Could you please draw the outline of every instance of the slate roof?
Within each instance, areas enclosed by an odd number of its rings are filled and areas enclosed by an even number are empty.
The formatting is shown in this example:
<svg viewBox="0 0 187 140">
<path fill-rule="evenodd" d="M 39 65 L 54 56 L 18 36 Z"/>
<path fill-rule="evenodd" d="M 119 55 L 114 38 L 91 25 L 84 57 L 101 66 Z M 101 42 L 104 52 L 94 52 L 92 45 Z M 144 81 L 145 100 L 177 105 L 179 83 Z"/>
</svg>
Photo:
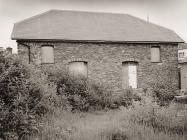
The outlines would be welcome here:
<svg viewBox="0 0 187 140">
<path fill-rule="evenodd" d="M 17 40 L 27 39 L 30 40 L 63 40 L 86 41 L 101 41 L 122 42 L 185 42 L 174 32 L 166 28 L 150 23 L 138 18 L 125 14 L 104 13 L 88 12 L 79 11 L 57 10 L 51 10 L 44 13 L 24 20 L 19 22 L 15 23 L 11 37 L 12 39 Z"/>
</svg>

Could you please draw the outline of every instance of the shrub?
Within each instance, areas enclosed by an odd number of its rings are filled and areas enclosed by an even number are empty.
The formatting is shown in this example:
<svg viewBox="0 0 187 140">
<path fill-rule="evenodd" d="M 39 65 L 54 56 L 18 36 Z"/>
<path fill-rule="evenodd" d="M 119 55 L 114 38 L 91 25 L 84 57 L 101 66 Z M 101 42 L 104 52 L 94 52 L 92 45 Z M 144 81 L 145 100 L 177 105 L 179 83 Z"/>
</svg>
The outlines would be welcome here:
<svg viewBox="0 0 187 140">
<path fill-rule="evenodd" d="M 134 102 L 132 107 L 130 108 L 128 113 L 132 121 L 137 122 L 144 125 L 152 127 L 156 130 L 159 131 L 165 132 L 172 134 L 176 133 L 177 134 L 185 134 L 187 130 L 187 123 L 186 119 L 187 115 L 186 106 L 181 104 L 173 103 L 173 102 L 168 106 L 160 106 L 151 98 L 153 97 L 144 97 L 141 102 Z"/>
<path fill-rule="evenodd" d="M 33 66 L 29 66 L 20 61 L 18 58 L 12 57 L 0 56 L 0 114 L 0 138 L 9 139 L 24 139 L 23 136 L 28 135 L 38 132 L 38 121 L 42 115 L 44 115 L 52 106 L 53 102 L 49 100 L 54 98 L 55 86 L 49 83 L 45 74 L 43 74 L 40 70 Z"/>
<path fill-rule="evenodd" d="M 177 94 L 176 89 L 174 88 L 169 84 L 165 84 L 161 82 L 156 83 L 153 87 L 152 85 L 153 96 L 156 100 L 159 105 L 164 106 L 169 104 L 174 98 Z"/>
<path fill-rule="evenodd" d="M 134 91 L 132 90 L 134 89 L 128 88 L 130 89 L 126 89 L 123 93 L 123 94 L 120 95 L 115 98 L 114 97 L 113 103 L 116 108 L 119 108 L 121 106 L 128 107 L 128 106 L 132 105 L 132 104 L 134 100 L 136 101 L 140 101 L 141 99 L 141 97 Z"/>
<path fill-rule="evenodd" d="M 56 65 L 52 67 L 42 67 L 43 71 L 44 71 L 50 75 L 49 80 L 55 84 L 56 84 L 57 88 L 57 93 L 59 97 L 60 98 L 66 102 L 66 106 L 68 110 L 75 111 L 87 111 L 100 110 L 106 108 L 107 108 L 111 105 L 112 95 L 108 89 L 104 86 L 99 83 L 95 83 L 92 81 L 82 77 L 74 77 L 70 75 L 67 71 L 65 67 Z"/>
<path fill-rule="evenodd" d="M 72 109 L 72 111 L 80 111 L 99 110 L 110 107 L 111 102 L 111 97 L 112 99 L 111 93 L 108 92 L 103 86 L 96 84 L 92 83 L 86 79 L 82 78 L 76 78 L 68 75 L 66 76 L 61 76 L 60 79 L 58 75 L 57 86 L 57 93 L 62 96 L 66 96 L 65 97 L 67 100 Z"/>
<path fill-rule="evenodd" d="M 61 66 L 52 66 L 47 67 L 42 67 L 43 71 L 44 71 L 50 75 L 49 79 L 57 85 L 57 92 L 61 97 L 61 98 L 66 100 L 66 106 L 73 111 L 77 110 L 82 111 L 107 109 L 116 109 L 120 107 L 120 106 L 124 106 L 127 107 L 131 105 L 133 100 L 137 100 L 136 101 L 141 99 L 139 95 L 136 93 L 140 91 L 133 91 L 133 89 L 126 89 L 123 93 L 123 94 L 118 95 L 114 95 L 112 91 L 109 87 L 108 85 L 104 85 L 100 83 L 95 83 L 92 81 L 84 78 L 78 77 L 74 77 L 70 76 L 65 67 Z"/>
<path fill-rule="evenodd" d="M 107 85 L 103 85 L 100 83 L 95 83 L 92 81 L 84 78 L 78 77 L 74 77 L 70 76 L 66 69 L 60 66 L 53 66 L 55 67 L 50 67 L 46 69 L 46 67 L 43 67 L 43 71 L 46 71 L 50 76 L 51 81 L 53 81 L 57 86 L 57 92 L 62 98 L 67 100 L 68 107 L 73 111 L 85 111 L 92 110 L 111 109 L 115 109 L 121 107 L 119 106 L 123 106 L 127 107 L 132 104 L 133 99 L 134 100 L 140 100 L 140 96 L 138 96 L 137 92 L 135 92 L 131 89 L 129 89 L 125 90 L 123 94 L 119 95 L 114 95 L 112 91 Z"/>
<path fill-rule="evenodd" d="M 167 67 L 160 65 L 162 66 L 156 67 L 155 66 L 153 70 L 152 68 L 152 75 L 154 78 L 154 82 L 150 80 L 148 80 L 149 87 L 151 87 L 152 92 L 153 96 L 158 104 L 162 106 L 169 105 L 169 103 L 175 98 L 173 97 L 177 95 L 178 86 L 178 83 L 174 83 L 178 80 L 176 80 L 177 77 L 172 76 L 178 74 L 178 71 L 173 69 L 177 69 L 172 67 L 174 67 L 174 65 Z M 159 70 L 162 69 L 162 71 Z"/>
</svg>

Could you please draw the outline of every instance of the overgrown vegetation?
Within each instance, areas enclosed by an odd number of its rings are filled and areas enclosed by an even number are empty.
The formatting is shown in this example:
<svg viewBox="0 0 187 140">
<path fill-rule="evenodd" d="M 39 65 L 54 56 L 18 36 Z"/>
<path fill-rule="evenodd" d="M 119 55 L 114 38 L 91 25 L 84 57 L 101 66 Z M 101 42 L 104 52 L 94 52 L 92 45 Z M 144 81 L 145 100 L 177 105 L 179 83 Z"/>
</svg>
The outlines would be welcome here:
<svg viewBox="0 0 187 140">
<path fill-rule="evenodd" d="M 6 139 L 20 139 L 27 135 L 33 134 L 38 132 L 38 121 L 51 107 L 52 102 L 50 100 L 55 94 L 55 86 L 49 84 L 47 80 L 46 76 L 41 73 L 40 70 L 34 68 L 34 67 L 26 65 L 17 59 L 12 57 L 7 57 L 1 56 L 0 61 L 0 137 Z"/>
<path fill-rule="evenodd" d="M 55 72 L 53 67 L 50 71 L 47 67 L 47 71 L 45 68 L 43 70 L 50 74 L 49 80 L 56 84 L 57 88 L 57 94 L 61 97 L 66 100 L 66 104 L 68 107 L 68 109 L 74 112 L 77 111 L 81 111 L 85 112 L 89 111 L 113 109 L 118 108 L 121 106 L 125 106 L 127 107 L 132 104 L 133 99 L 134 100 L 140 100 L 140 97 L 131 90 L 133 89 L 128 89 L 122 94 L 115 97 L 112 96 L 113 93 L 109 90 L 107 86 L 103 85 L 100 83 L 94 83 L 93 81 L 86 79 L 82 77 L 74 77 L 70 76 L 67 72 L 62 70 L 63 68 L 59 67 L 55 67 Z"/>
<path fill-rule="evenodd" d="M 183 135 L 187 134 L 187 118 L 186 120 L 187 114 L 186 105 L 178 103 L 172 102 L 168 105 L 170 106 L 160 106 L 154 101 L 152 97 L 148 96 L 142 97 L 142 100 L 139 102 L 134 102 L 132 107 L 128 110 L 128 113 L 131 118 L 131 121 L 136 122 L 139 124 L 150 127 L 154 128 L 155 131 L 168 133 L 170 135 L 174 134 Z"/>
<path fill-rule="evenodd" d="M 153 81 L 149 81 L 148 83 L 152 91 L 152 95 L 155 99 L 158 104 L 162 106 L 167 106 L 174 98 L 178 93 L 176 92 L 178 88 L 178 83 L 174 83 L 178 80 L 175 80 L 179 77 L 175 77 L 172 75 L 178 75 L 178 71 L 174 68 L 172 67 L 176 67 L 173 65 L 171 65 L 166 67 L 164 66 L 158 66 L 153 68 L 152 71 L 152 77 L 154 77 L 154 83 Z M 162 72 L 159 70 L 162 69 Z"/>
<path fill-rule="evenodd" d="M 24 140 L 28 139 L 32 140 L 36 138 L 43 140 L 49 140 L 53 139 L 58 140 L 126 140 L 184 140 L 187 133 L 187 113 L 185 105 L 181 105 L 171 102 L 172 98 L 167 98 L 174 95 L 174 88 L 172 88 L 168 85 L 162 85 L 162 83 L 153 85 L 152 91 L 144 90 L 145 96 L 140 97 L 131 89 L 126 90 L 124 94 L 114 97 L 107 87 L 98 83 L 84 79 L 77 78 L 69 76 L 67 72 L 61 68 L 52 72 L 39 66 L 28 65 L 21 61 L 17 58 L 11 57 L 0 56 L 0 138 L 10 140 Z M 54 76 L 48 77 L 49 72 Z M 152 98 L 156 93 L 156 97 Z"/>
<path fill-rule="evenodd" d="M 39 139 L 44 140 L 48 140 L 52 139 L 61 140 L 61 139 L 68 140 L 126 140 L 185 140 L 187 132 L 186 130 L 187 122 L 186 118 L 187 116 L 187 112 L 185 106 L 172 103 L 167 107 L 163 107 L 159 106 L 149 97 L 145 97 L 141 102 L 133 102 L 132 106 L 128 108 L 122 107 L 116 110 L 103 111 L 92 113 L 77 113 L 73 114 L 70 112 L 62 112 L 56 111 L 56 113 L 48 116 L 47 120 L 45 120 L 44 125 L 45 126 L 38 137 Z"/>
<path fill-rule="evenodd" d="M 141 97 L 134 91 L 130 88 L 125 90 L 124 89 L 124 93 L 120 95 L 119 95 L 113 99 L 113 106 L 117 108 L 119 108 L 121 106 L 128 107 L 132 105 L 133 101 L 140 101 L 141 99 Z"/>
<path fill-rule="evenodd" d="M 103 86 L 96 85 L 85 79 L 81 79 L 75 78 L 68 76 L 62 76 L 58 78 L 57 83 L 57 91 L 58 95 L 64 96 L 67 100 L 69 104 L 69 108 L 70 106 L 72 109 L 72 111 L 81 111 L 100 110 L 110 107 L 111 103 L 112 96 L 111 95 Z"/>
</svg>

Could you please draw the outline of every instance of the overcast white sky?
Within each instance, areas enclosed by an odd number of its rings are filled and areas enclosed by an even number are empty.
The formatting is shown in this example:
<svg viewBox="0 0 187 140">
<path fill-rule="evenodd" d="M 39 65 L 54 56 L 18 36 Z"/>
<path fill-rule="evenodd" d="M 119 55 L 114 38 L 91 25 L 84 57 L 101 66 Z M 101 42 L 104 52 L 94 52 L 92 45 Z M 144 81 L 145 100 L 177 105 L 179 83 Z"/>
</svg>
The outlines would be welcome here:
<svg viewBox="0 0 187 140">
<path fill-rule="evenodd" d="M 14 48 L 14 53 L 16 50 L 16 42 L 11 40 L 11 34 L 14 23 L 37 14 L 44 12 L 51 9 L 72 10 L 93 11 L 121 13 L 127 13 L 134 16 L 139 17 L 146 20 L 149 13 L 150 22 L 152 22 L 171 29 L 173 30 L 181 37 L 187 42 L 187 0 L 0 0 L 0 46 L 5 47 L 10 46 Z"/>
</svg>

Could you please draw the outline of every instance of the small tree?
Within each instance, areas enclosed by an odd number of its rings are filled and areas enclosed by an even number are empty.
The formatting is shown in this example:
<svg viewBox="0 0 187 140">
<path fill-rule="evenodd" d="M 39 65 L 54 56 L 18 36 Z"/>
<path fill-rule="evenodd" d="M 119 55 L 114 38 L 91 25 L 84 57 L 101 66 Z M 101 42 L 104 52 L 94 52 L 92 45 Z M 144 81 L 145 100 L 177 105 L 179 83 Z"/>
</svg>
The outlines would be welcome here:
<svg viewBox="0 0 187 140">
<path fill-rule="evenodd" d="M 7 139 L 24 139 L 24 136 L 27 135 L 33 134 L 38 132 L 38 121 L 42 115 L 46 113 L 50 108 L 52 102 L 49 102 L 49 99 L 52 99 L 55 93 L 55 86 L 51 85 L 47 80 L 47 76 L 40 71 L 40 70 L 33 66 L 29 66 L 25 64 L 17 58 L 13 57 L 0 56 L 0 138 Z"/>
</svg>

